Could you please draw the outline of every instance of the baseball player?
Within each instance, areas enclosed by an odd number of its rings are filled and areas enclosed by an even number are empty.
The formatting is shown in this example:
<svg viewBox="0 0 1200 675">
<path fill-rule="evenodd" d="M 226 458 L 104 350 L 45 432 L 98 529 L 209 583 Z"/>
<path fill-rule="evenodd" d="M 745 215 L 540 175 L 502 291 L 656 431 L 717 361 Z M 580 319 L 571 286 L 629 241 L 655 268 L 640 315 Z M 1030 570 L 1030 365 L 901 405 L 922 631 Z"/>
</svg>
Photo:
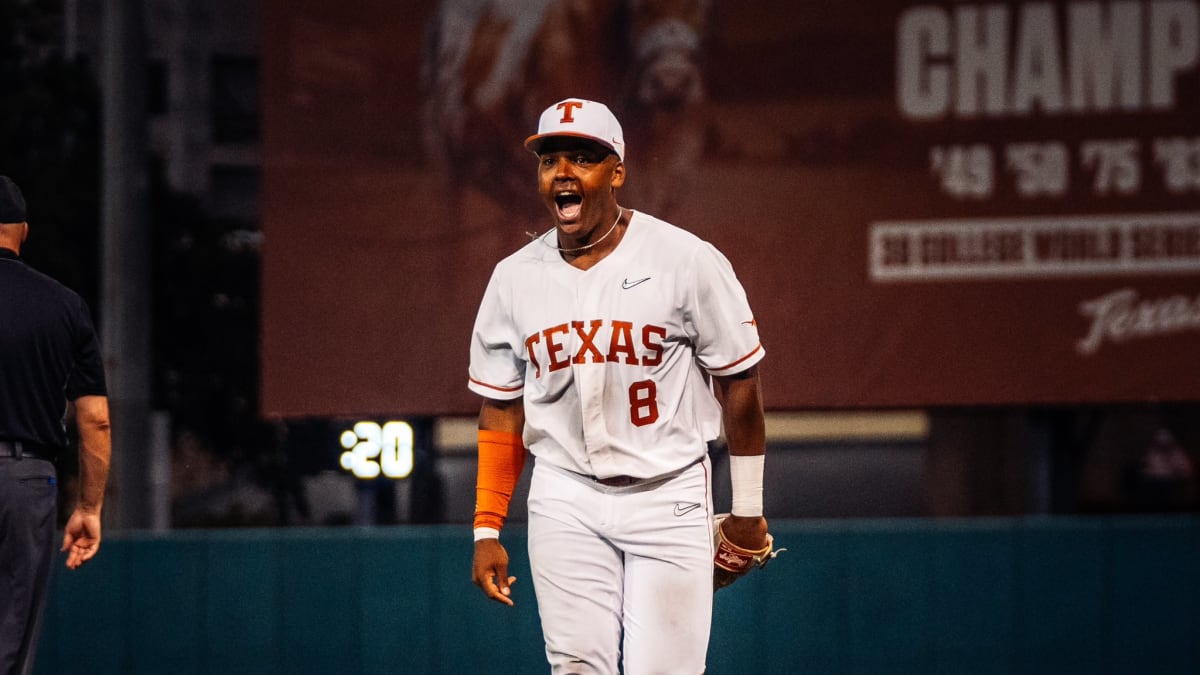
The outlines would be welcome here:
<svg viewBox="0 0 1200 675">
<path fill-rule="evenodd" d="M 538 190 L 555 226 L 496 265 L 477 315 L 471 343 L 469 388 L 484 397 L 479 419 L 479 450 L 473 579 L 488 597 L 511 606 L 513 578 L 499 535 L 528 448 L 535 458 L 527 506 L 529 558 L 548 658 L 553 673 L 617 673 L 621 657 L 625 673 L 703 673 L 711 623 L 715 554 L 718 569 L 730 553 L 714 549 L 714 518 L 707 444 L 724 428 L 729 447 L 734 504 L 720 530 L 733 549 L 763 552 L 771 547 L 762 508 L 764 425 L 757 364 L 765 355 L 747 299 L 727 259 L 711 245 L 663 220 L 619 206 L 616 192 L 627 180 L 622 128 L 605 104 L 569 98 L 547 108 L 525 146 L 538 157 Z"/>
</svg>

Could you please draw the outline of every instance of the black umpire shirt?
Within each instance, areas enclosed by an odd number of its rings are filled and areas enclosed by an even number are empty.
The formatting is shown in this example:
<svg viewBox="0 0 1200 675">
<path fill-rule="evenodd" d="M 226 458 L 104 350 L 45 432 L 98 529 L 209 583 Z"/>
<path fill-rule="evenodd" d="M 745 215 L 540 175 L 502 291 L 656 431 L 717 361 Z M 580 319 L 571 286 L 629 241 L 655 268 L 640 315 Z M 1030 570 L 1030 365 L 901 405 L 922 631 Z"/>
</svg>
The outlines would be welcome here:
<svg viewBox="0 0 1200 675">
<path fill-rule="evenodd" d="M 68 401 L 87 395 L 107 395 L 102 359 L 94 326 L 88 307 L 81 297 L 52 278 L 27 266 L 14 251 L 0 246 L 0 440 L 37 444 L 52 450 L 65 448 L 67 444 L 65 421 Z"/>
</svg>

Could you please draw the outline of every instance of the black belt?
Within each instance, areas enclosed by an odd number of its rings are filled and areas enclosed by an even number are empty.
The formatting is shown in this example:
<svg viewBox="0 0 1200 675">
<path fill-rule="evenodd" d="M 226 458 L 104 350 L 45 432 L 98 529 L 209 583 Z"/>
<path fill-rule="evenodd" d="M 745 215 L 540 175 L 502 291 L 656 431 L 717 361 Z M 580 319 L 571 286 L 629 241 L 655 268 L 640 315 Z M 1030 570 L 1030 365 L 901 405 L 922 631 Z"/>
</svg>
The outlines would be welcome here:
<svg viewBox="0 0 1200 675">
<path fill-rule="evenodd" d="M 0 440 L 0 458 L 4 458 L 8 457 L 20 459 L 24 458 L 54 461 L 56 453 L 51 447 L 36 443 L 16 441 L 10 441 Z"/>
<path fill-rule="evenodd" d="M 665 481 L 670 479 L 682 473 L 695 464 L 703 460 L 703 456 L 684 467 L 675 471 L 655 477 L 645 478 L 626 475 L 621 475 L 602 478 L 594 476 L 585 476 L 596 483 L 609 487 L 627 487 L 638 484 Z"/>
<path fill-rule="evenodd" d="M 620 475 L 604 478 L 590 477 L 597 483 L 610 487 L 626 487 L 644 481 L 648 479 L 625 475 Z"/>
</svg>

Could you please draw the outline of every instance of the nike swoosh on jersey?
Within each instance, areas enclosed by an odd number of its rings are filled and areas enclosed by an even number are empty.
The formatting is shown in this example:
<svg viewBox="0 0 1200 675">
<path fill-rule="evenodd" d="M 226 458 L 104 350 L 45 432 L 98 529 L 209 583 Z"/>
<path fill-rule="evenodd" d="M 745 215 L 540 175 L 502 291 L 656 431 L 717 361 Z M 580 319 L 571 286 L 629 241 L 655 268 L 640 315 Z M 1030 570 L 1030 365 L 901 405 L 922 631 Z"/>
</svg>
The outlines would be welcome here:
<svg viewBox="0 0 1200 675">
<path fill-rule="evenodd" d="M 652 277 L 644 277 L 646 278 L 639 279 L 632 281 L 628 280 L 627 278 L 623 280 L 622 284 L 622 288 L 627 290 L 632 288 L 648 280 Z"/>
</svg>

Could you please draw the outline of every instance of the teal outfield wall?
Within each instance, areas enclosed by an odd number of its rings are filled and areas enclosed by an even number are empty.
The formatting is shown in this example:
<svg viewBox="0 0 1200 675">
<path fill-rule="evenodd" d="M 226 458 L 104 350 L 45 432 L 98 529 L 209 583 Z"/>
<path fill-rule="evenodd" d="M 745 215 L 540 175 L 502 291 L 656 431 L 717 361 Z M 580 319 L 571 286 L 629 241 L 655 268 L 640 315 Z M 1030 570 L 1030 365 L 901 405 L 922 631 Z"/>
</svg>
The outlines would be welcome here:
<svg viewBox="0 0 1200 675">
<path fill-rule="evenodd" d="M 708 673 L 863 673 L 1063 674 L 1200 673 L 1200 517 L 985 520 L 777 521 L 771 524 L 779 545 L 790 549 L 771 565 L 717 595 Z M 213 530 L 108 537 L 98 557 L 79 571 L 56 570 L 36 673 L 274 674 L 403 673 L 546 673 L 522 530 L 514 526 L 505 535 L 517 577 L 515 609 L 487 602 L 469 580 L 470 537 L 463 525 L 365 529 Z"/>
</svg>

